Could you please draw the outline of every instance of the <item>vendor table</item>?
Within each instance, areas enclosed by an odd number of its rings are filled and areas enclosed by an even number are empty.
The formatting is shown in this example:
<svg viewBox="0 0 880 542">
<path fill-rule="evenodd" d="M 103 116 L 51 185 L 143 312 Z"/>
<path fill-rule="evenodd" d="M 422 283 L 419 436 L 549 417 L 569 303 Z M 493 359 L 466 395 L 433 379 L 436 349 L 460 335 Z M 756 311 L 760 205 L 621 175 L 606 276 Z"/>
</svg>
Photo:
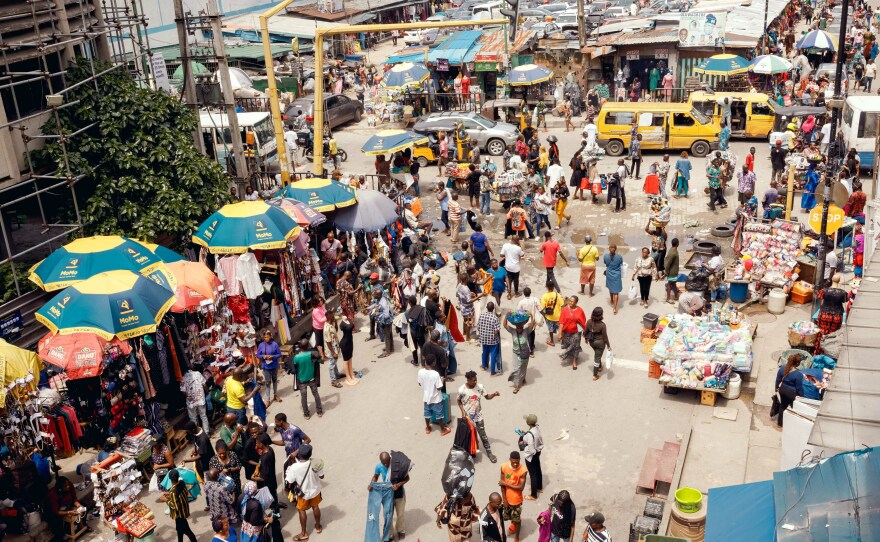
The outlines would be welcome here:
<svg viewBox="0 0 880 542">
<path fill-rule="evenodd" d="M 661 382 L 659 383 L 666 389 L 681 389 L 692 390 L 700 392 L 701 405 L 714 406 L 717 394 L 726 392 L 726 388 L 707 388 L 702 386 L 701 384 L 696 387 L 690 387 L 678 386 L 667 383 Z"/>
</svg>

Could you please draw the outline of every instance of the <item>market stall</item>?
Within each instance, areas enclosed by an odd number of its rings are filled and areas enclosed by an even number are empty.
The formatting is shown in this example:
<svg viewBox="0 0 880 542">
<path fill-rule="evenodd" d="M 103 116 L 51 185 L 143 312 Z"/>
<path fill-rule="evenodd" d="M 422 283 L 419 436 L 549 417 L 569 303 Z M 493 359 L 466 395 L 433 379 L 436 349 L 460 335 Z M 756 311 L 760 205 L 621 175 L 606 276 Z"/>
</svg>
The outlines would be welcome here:
<svg viewBox="0 0 880 542">
<path fill-rule="evenodd" d="M 801 242 L 803 238 L 803 228 L 800 223 L 778 219 L 769 223 L 761 222 L 748 222 L 743 226 L 741 257 L 726 272 L 725 279 L 729 282 L 739 282 L 756 283 L 756 290 L 778 288 L 788 291 L 797 277 L 795 270 L 801 250 Z"/>
<path fill-rule="evenodd" d="M 710 314 L 696 317 L 684 314 L 671 315 L 660 319 L 658 326 L 659 334 L 651 352 L 651 362 L 659 366 L 659 383 L 667 389 L 683 388 L 700 391 L 702 404 L 714 405 L 716 394 L 726 392 L 731 378 L 740 379 L 732 375 L 733 371 L 749 372 L 753 364 L 752 341 L 755 330 L 733 306 L 714 305 Z"/>
</svg>

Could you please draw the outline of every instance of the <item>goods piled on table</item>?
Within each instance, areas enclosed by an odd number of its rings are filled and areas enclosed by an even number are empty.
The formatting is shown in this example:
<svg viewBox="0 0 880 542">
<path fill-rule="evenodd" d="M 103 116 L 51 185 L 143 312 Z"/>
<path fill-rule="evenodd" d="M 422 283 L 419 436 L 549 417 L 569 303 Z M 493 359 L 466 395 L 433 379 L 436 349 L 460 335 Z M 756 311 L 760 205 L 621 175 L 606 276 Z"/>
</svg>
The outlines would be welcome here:
<svg viewBox="0 0 880 542">
<path fill-rule="evenodd" d="M 661 333 L 652 351 L 654 361 L 672 368 L 684 363 L 694 365 L 710 363 L 718 363 L 729 364 L 739 370 L 750 370 L 752 362 L 752 329 L 748 323 L 743 322 L 735 329 L 719 322 L 712 316 L 695 317 L 683 314 L 679 314 L 672 317 Z"/>
<path fill-rule="evenodd" d="M 683 388 L 699 389 L 711 389 L 726 390 L 730 375 L 733 369 L 731 365 L 724 363 L 692 362 L 683 362 L 664 365 L 662 369 L 662 374 L 659 379 L 660 384 Z"/>
<path fill-rule="evenodd" d="M 771 224 L 751 222 L 744 226 L 743 233 L 742 255 L 749 255 L 752 262 L 750 270 L 745 267 L 745 259 L 739 261 L 732 270 L 732 276 L 736 279 L 753 279 L 769 285 L 784 286 L 791 282 L 793 270 L 796 265 L 803 234 L 799 223 L 775 219 Z"/>
</svg>

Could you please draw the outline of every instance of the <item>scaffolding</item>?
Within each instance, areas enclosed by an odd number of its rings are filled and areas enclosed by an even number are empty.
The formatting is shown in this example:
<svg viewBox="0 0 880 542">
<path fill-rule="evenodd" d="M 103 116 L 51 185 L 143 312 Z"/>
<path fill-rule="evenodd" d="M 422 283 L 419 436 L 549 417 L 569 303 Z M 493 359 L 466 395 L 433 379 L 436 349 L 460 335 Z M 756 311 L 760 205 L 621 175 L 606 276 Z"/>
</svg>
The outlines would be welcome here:
<svg viewBox="0 0 880 542">
<path fill-rule="evenodd" d="M 77 185 L 85 176 L 83 172 L 71 170 L 67 149 L 75 149 L 78 135 L 92 126 L 83 127 L 73 132 L 62 129 L 60 111 L 78 104 L 65 98 L 68 92 L 81 85 L 98 85 L 98 79 L 113 70 L 125 69 L 145 85 L 150 84 L 149 46 L 145 29 L 147 23 L 141 0 L 0 0 L 0 154 L 0 268 L 6 265 L 11 273 L 15 292 L 5 292 L 4 300 L 20 296 L 31 289 L 20 267 L 38 260 L 83 230 L 76 192 Z M 39 170 L 31 159 L 31 153 L 52 141 L 61 147 L 64 166 L 54 171 Z M 87 58 L 91 71 L 89 77 L 75 84 L 68 84 L 67 66 L 77 58 Z M 42 134 L 40 128 L 48 122 L 55 124 L 55 134 Z M 110 68 L 98 69 L 98 61 L 112 63 Z"/>
</svg>

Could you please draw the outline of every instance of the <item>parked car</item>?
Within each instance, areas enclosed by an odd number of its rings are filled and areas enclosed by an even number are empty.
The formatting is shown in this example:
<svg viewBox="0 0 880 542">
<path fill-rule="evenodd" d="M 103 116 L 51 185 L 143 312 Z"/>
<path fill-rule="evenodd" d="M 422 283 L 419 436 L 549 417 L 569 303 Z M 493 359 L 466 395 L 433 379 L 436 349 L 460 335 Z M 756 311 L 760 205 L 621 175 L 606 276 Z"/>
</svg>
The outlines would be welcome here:
<svg viewBox="0 0 880 542">
<path fill-rule="evenodd" d="M 477 113 L 460 111 L 449 111 L 428 114 L 420 117 L 412 129 L 416 132 L 425 135 L 434 135 L 441 130 L 451 135 L 460 121 L 472 141 L 476 141 L 481 149 L 493 156 L 501 156 L 508 145 L 513 145 L 519 135 L 519 129 L 512 124 L 493 121 Z"/>
<path fill-rule="evenodd" d="M 409 30 L 405 32 L 403 39 L 405 45 L 409 45 L 430 44 L 435 42 L 439 34 L 439 29 L 435 28 L 428 29 Z"/>
<path fill-rule="evenodd" d="M 359 122 L 364 112 L 363 103 L 341 94 L 330 94 L 324 96 L 324 115 L 331 129 L 350 121 Z M 305 115 L 306 121 L 310 126 L 314 118 L 314 97 L 306 97 L 295 100 L 284 112 L 285 117 L 292 118 L 300 111 Z"/>
<path fill-rule="evenodd" d="M 528 9 L 521 9 L 519 13 L 523 19 L 531 19 L 545 21 L 547 16 L 553 18 L 553 13 L 548 11 L 541 8 L 530 8 Z"/>
<path fill-rule="evenodd" d="M 529 27 L 529 30 L 533 32 L 538 39 L 543 39 L 548 38 L 554 34 L 562 32 L 560 26 L 553 22 L 538 22 Z"/>
</svg>

